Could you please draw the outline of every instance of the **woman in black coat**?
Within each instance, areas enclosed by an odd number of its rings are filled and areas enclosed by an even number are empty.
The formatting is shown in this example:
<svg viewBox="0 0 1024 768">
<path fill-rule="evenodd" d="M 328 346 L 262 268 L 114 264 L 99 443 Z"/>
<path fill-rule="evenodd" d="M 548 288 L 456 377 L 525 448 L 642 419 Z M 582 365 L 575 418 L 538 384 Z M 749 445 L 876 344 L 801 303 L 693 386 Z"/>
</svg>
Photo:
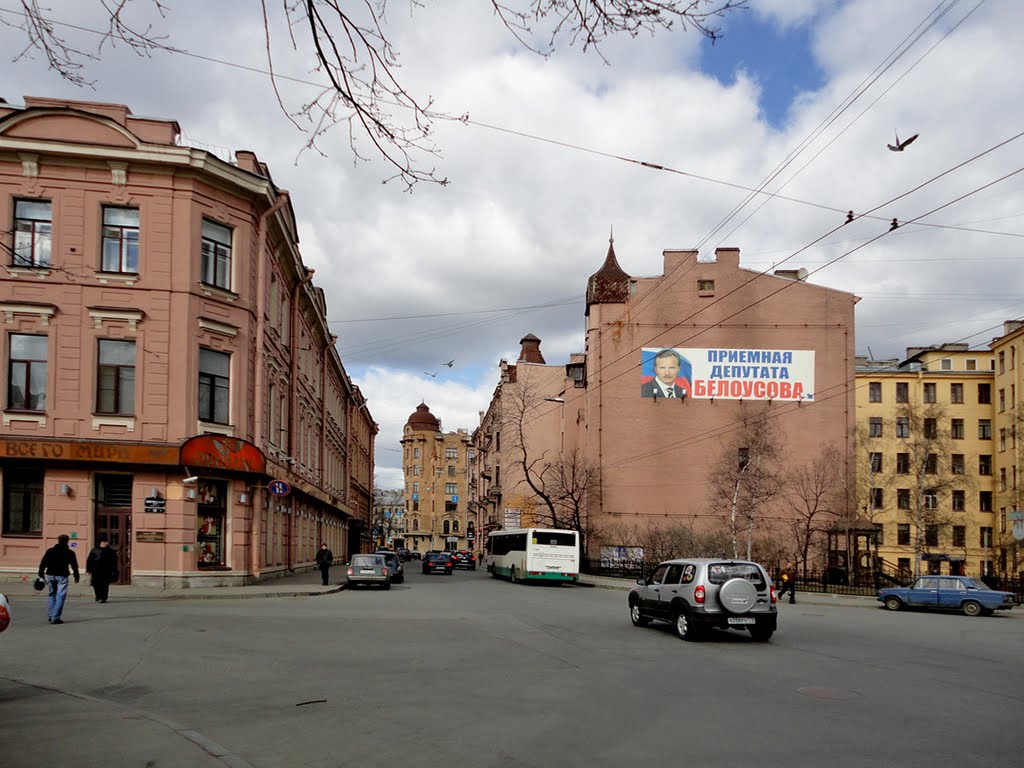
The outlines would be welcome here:
<svg viewBox="0 0 1024 768">
<path fill-rule="evenodd" d="M 91 575 L 91 582 L 96 601 L 103 603 L 107 602 L 110 583 L 118 580 L 118 559 L 115 551 L 110 548 L 107 534 L 100 534 L 98 546 L 94 547 L 87 557 L 86 564 L 86 572 Z"/>
</svg>

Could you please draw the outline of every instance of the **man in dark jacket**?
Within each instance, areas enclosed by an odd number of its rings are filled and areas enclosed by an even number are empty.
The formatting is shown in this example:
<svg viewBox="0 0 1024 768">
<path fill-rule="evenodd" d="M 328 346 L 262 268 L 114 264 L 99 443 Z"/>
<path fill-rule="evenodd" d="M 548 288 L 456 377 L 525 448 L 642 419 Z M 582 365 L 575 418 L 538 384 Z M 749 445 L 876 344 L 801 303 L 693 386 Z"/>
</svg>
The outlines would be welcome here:
<svg viewBox="0 0 1024 768">
<path fill-rule="evenodd" d="M 333 562 L 333 554 L 326 543 L 322 543 L 321 547 L 316 556 L 316 561 L 321 573 L 323 586 L 327 586 L 329 582 L 329 570 Z"/>
<path fill-rule="evenodd" d="M 47 605 L 48 621 L 53 624 L 62 624 L 62 611 L 67 596 L 69 571 L 73 573 L 75 583 L 79 583 L 80 577 L 76 554 L 69 548 L 69 537 L 62 533 L 58 538 L 58 543 L 46 551 L 40 563 L 38 575 L 45 578 L 49 588 Z"/>
<path fill-rule="evenodd" d="M 91 575 L 91 583 L 97 602 L 106 603 L 108 598 L 109 584 L 118 579 L 118 562 L 116 553 L 109 546 L 109 541 L 106 533 L 100 533 L 99 538 L 99 543 L 88 555 L 86 563 L 86 572 Z"/>
</svg>

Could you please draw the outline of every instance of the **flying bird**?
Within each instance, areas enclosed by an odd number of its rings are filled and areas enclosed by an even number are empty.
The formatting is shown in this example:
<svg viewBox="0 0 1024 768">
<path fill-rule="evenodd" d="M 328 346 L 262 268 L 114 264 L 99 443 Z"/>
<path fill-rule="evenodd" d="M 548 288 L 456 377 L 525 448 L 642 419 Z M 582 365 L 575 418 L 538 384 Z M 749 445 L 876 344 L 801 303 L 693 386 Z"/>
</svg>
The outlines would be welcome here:
<svg viewBox="0 0 1024 768">
<path fill-rule="evenodd" d="M 443 364 L 446 366 L 450 368 L 452 367 L 455 361 L 454 359 Z"/>
<path fill-rule="evenodd" d="M 427 376 L 436 377 L 440 371 L 436 371 L 432 373 L 428 372 L 424 372 L 424 375 L 429 375 Z"/>
<path fill-rule="evenodd" d="M 919 134 L 915 134 L 901 142 L 899 139 L 898 134 L 894 132 L 896 137 L 896 145 L 888 144 L 887 146 L 889 150 L 896 152 L 901 152 L 914 141 L 918 138 Z"/>
</svg>

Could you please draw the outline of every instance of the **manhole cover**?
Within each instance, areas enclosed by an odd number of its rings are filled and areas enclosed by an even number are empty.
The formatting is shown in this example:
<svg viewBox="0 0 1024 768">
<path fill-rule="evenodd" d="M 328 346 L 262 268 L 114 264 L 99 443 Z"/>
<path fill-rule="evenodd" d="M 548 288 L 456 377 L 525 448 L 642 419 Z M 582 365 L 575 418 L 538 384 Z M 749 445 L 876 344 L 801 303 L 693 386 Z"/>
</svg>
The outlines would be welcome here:
<svg viewBox="0 0 1024 768">
<path fill-rule="evenodd" d="M 816 698 L 834 700 L 851 700 L 861 698 L 861 694 L 855 691 L 837 688 L 821 687 L 802 687 L 796 691 L 802 695 Z"/>
</svg>

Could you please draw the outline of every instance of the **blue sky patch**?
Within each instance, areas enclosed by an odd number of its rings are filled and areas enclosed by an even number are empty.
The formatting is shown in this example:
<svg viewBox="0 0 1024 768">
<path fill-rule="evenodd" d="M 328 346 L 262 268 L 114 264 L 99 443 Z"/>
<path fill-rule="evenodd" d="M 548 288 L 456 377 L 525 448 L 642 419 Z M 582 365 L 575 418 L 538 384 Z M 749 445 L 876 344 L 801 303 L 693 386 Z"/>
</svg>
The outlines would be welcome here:
<svg viewBox="0 0 1024 768">
<path fill-rule="evenodd" d="M 824 74 L 811 55 L 811 26 L 807 24 L 798 25 L 782 30 L 753 13 L 740 11 L 728 14 L 721 24 L 722 36 L 713 47 L 707 40 L 701 46 L 700 70 L 727 86 L 735 82 L 737 72 L 743 70 L 761 86 L 761 96 L 759 106 L 764 118 L 773 129 L 784 127 L 789 107 L 800 92 L 819 89 L 825 82 Z"/>
</svg>

